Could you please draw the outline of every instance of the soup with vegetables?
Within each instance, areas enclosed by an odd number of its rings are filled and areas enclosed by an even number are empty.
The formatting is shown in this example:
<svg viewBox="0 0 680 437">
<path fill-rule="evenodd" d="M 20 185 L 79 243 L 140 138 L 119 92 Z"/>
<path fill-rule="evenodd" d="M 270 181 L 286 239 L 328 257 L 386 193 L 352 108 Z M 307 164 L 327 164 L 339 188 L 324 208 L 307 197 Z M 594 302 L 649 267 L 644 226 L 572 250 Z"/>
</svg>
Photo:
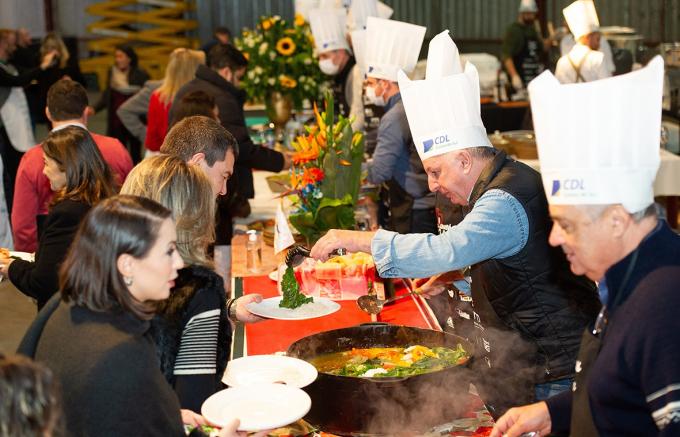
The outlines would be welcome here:
<svg viewBox="0 0 680 437">
<path fill-rule="evenodd" d="M 460 344 L 454 349 L 443 347 L 428 347 L 416 345 L 405 348 L 395 347 L 356 349 L 323 355 L 314 358 L 309 361 L 321 372 L 334 375 L 358 377 L 400 377 L 416 375 L 432 372 L 459 365 L 465 364 L 470 357 Z"/>
</svg>

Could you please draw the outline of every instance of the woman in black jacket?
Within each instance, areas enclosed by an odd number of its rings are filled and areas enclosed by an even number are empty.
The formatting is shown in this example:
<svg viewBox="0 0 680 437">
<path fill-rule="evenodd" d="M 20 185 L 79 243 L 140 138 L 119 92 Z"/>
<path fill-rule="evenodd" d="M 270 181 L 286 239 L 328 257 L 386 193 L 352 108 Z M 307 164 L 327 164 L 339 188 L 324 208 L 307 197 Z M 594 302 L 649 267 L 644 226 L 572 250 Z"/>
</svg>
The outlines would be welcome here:
<svg viewBox="0 0 680 437">
<path fill-rule="evenodd" d="M 50 181 L 51 188 L 56 193 L 42 233 L 39 237 L 38 249 L 35 256 L 35 262 L 0 258 L 0 273 L 6 274 L 15 286 L 23 293 L 37 300 L 39 310 L 58 289 L 58 269 L 73 239 L 79 223 L 93 205 L 114 193 L 114 182 L 111 171 L 88 131 L 78 126 L 69 126 L 52 132 L 42 145 L 45 163 L 44 173 Z"/>
<path fill-rule="evenodd" d="M 114 56 L 114 64 L 109 71 L 107 85 L 94 109 L 98 111 L 107 108 L 107 135 L 119 139 L 128 149 L 134 162 L 138 163 L 141 159 L 141 142 L 127 130 L 116 113 L 117 109 L 130 97 L 140 90 L 149 77 L 147 72 L 138 67 L 138 58 L 133 48 L 122 44 L 116 48 Z"/>
</svg>

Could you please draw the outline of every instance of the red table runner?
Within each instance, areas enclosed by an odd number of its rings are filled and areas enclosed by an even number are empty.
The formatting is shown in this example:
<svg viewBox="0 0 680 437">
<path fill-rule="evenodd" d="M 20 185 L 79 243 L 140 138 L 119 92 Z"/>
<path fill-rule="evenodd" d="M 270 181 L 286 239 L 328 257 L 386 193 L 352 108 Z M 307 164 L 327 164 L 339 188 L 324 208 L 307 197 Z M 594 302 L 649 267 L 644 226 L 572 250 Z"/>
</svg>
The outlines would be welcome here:
<svg viewBox="0 0 680 437">
<path fill-rule="evenodd" d="M 286 351 L 289 345 L 301 338 L 320 332 L 330 330 L 353 326 L 372 321 L 370 315 L 360 310 L 354 300 L 336 301 L 342 306 L 339 311 L 329 316 L 312 319 L 297 321 L 268 320 L 255 324 L 247 324 L 244 331 L 242 326 L 236 327 L 233 356 L 269 354 L 281 351 Z M 420 297 L 406 297 L 390 305 L 386 306 L 378 317 L 378 321 L 389 323 L 429 329 L 440 329 L 426 304 Z M 234 288 L 235 298 L 245 294 L 260 293 L 264 298 L 278 296 L 276 283 L 264 275 L 255 277 L 235 278 Z M 406 290 L 398 290 L 403 294 Z"/>
</svg>

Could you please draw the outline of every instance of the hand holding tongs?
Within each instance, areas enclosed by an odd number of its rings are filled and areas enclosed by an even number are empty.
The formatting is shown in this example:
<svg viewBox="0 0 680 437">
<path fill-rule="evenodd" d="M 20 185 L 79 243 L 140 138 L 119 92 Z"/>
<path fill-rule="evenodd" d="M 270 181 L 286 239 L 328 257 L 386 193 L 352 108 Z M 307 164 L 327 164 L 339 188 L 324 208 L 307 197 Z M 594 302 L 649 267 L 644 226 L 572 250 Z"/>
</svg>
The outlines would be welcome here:
<svg viewBox="0 0 680 437">
<path fill-rule="evenodd" d="M 285 261 L 286 265 L 293 268 L 301 264 L 304 260 L 306 258 L 310 257 L 311 250 L 308 248 L 301 245 L 294 245 L 288 252 L 286 256 Z M 329 255 L 329 257 L 340 256 L 345 255 L 348 251 L 344 248 L 339 248 L 332 251 Z"/>
</svg>

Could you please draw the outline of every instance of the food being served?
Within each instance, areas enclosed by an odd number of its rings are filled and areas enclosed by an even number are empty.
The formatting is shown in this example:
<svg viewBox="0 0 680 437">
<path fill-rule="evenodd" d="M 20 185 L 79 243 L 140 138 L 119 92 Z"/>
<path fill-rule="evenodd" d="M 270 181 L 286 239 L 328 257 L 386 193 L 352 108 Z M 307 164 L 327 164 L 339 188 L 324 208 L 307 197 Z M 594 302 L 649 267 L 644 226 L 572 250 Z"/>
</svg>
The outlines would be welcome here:
<svg viewBox="0 0 680 437">
<path fill-rule="evenodd" d="M 335 375 L 357 377 L 400 377 L 417 375 L 436 371 L 464 364 L 468 361 L 469 355 L 459 343 L 455 349 L 444 347 L 428 347 L 420 345 L 416 345 L 405 348 L 399 347 L 380 347 L 351 350 L 322 355 L 310 360 L 319 372 Z"/>
<path fill-rule="evenodd" d="M 282 279 L 281 284 L 282 293 L 283 297 L 279 303 L 279 307 L 293 309 L 297 308 L 307 303 L 313 302 L 313 297 L 309 297 L 300 292 L 300 286 L 291 267 L 287 267 Z"/>
<path fill-rule="evenodd" d="M 312 259 L 307 259 L 295 269 L 296 276 L 305 294 L 326 297 L 333 299 L 354 299 L 367 293 L 368 283 L 375 280 L 375 266 L 372 255 L 362 252 L 348 254 L 334 257 L 325 262 L 316 261 Z"/>
</svg>

